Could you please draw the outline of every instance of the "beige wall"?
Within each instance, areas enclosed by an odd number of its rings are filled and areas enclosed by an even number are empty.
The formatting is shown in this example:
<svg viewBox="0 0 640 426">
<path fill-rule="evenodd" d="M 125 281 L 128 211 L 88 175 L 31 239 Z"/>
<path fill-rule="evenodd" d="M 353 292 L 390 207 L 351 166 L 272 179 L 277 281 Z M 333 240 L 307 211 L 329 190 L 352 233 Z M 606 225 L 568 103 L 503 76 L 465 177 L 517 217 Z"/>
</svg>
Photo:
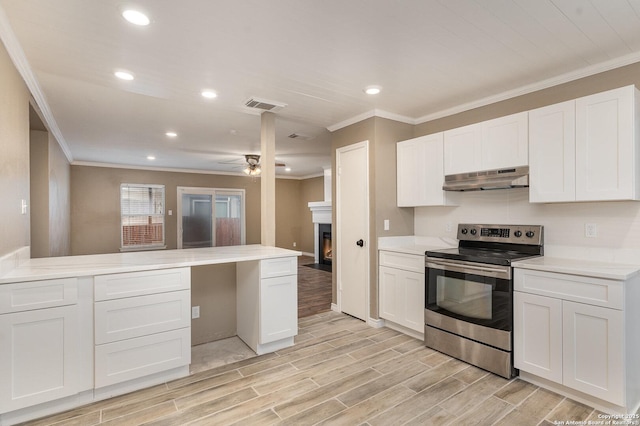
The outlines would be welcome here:
<svg viewBox="0 0 640 426">
<path fill-rule="evenodd" d="M 73 165 L 71 169 L 71 247 L 73 255 L 108 253 L 120 252 L 120 207 L 119 188 L 122 183 L 157 184 L 165 184 L 165 197 L 166 211 L 172 210 L 173 215 L 165 215 L 166 223 L 165 239 L 168 250 L 177 248 L 177 186 L 244 189 L 246 196 L 245 204 L 246 214 L 246 244 L 260 244 L 260 180 L 247 177 L 207 174 L 187 173 L 81 166 Z"/>
<path fill-rule="evenodd" d="M 49 207 L 48 211 L 49 215 L 49 256 L 65 256 L 71 254 L 71 208 L 70 179 L 71 167 L 64 153 L 55 138 L 49 133 L 48 143 L 49 147 L 48 166 L 49 164 L 48 175 Z"/>
<path fill-rule="evenodd" d="M 312 216 L 311 211 L 308 206 L 308 202 L 313 202 L 324 201 L 324 177 L 317 177 L 300 181 L 301 187 L 300 193 L 299 214 L 301 222 L 301 230 L 299 243 L 297 249 L 305 253 L 313 254 L 315 249 L 315 243 L 314 226 L 312 222 Z"/>
<path fill-rule="evenodd" d="M 191 325 L 192 344 L 193 346 L 229 337 L 236 335 L 236 269 L 235 264 L 224 264 L 220 265 L 208 265 L 191 267 L 191 306 L 200 306 L 200 318 L 192 320 Z"/>
<path fill-rule="evenodd" d="M 301 185 L 299 180 L 283 179 L 277 179 L 275 188 L 276 202 L 275 208 L 276 216 L 276 246 L 289 249 L 299 249 L 298 245 L 301 235 L 302 221 L 299 212 L 299 206 L 301 203 Z M 296 247 L 292 246 L 295 241 Z"/>
<path fill-rule="evenodd" d="M 30 224 L 31 228 L 31 258 L 70 255 L 70 166 L 67 159 L 55 138 L 46 131 L 30 130 L 30 184 L 31 212 Z"/>
<path fill-rule="evenodd" d="M 8 56 L 3 44 L 0 41 L 0 218 L 0 257 L 23 247 L 29 246 L 30 236 L 30 225 L 29 214 L 21 215 L 21 199 L 30 202 L 29 187 L 29 93 L 27 87 Z"/>
<path fill-rule="evenodd" d="M 30 231 L 31 237 L 30 242 L 32 258 L 49 257 L 49 208 L 48 165 L 49 146 L 48 141 L 48 132 L 44 131 L 32 131 L 30 133 L 30 196 L 31 202 Z"/>
<path fill-rule="evenodd" d="M 368 245 L 370 258 L 369 307 L 370 318 L 378 318 L 378 292 L 377 279 L 378 271 L 377 238 L 382 236 L 413 235 L 413 212 L 407 209 L 401 209 L 396 206 L 396 189 L 395 144 L 399 141 L 411 138 L 413 133 L 413 126 L 377 117 L 373 117 L 332 133 L 332 170 L 336 169 L 336 149 L 367 140 L 369 141 L 369 198 L 370 232 Z M 337 235 L 334 230 L 334 265 L 341 260 L 340 255 L 336 250 Z M 336 275 L 334 266 L 333 283 L 333 303 L 337 303 L 337 290 Z M 383 219 L 390 219 L 390 231 L 383 231 Z M 333 223 L 336 224 L 335 209 L 335 203 L 333 203 Z M 335 185 L 336 179 L 333 179 L 333 193 L 336 194 Z"/>
<path fill-rule="evenodd" d="M 71 169 L 71 250 L 74 255 L 120 252 L 120 236 L 119 189 L 121 183 L 165 184 L 166 211 L 172 210 L 173 216 L 166 215 L 166 243 L 168 250 L 177 248 L 177 186 L 244 189 L 246 196 L 246 244 L 260 244 L 260 180 L 243 176 L 237 176 L 141 170 L 73 165 Z M 276 245 L 285 248 L 293 248 L 293 242 L 297 243 L 297 250 L 313 252 L 313 246 L 307 246 L 313 239 L 313 228 L 310 215 L 303 211 L 308 210 L 306 197 L 322 197 L 322 181 L 318 186 L 317 179 L 310 179 L 308 184 L 305 180 L 276 179 Z"/>
</svg>

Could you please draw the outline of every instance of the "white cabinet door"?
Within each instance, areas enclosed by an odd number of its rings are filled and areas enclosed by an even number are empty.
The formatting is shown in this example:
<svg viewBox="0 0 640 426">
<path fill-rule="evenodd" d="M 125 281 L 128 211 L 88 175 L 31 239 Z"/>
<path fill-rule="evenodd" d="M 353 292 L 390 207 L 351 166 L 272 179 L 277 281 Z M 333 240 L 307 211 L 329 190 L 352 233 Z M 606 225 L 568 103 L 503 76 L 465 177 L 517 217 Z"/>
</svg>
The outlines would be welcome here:
<svg viewBox="0 0 640 426">
<path fill-rule="evenodd" d="M 260 344 L 268 343 L 297 335 L 297 275 L 288 275 L 284 276 L 262 279 L 260 285 Z"/>
<path fill-rule="evenodd" d="M 426 179 L 427 173 L 424 163 L 427 159 L 426 150 L 426 145 L 421 137 L 411 140 L 400 142 L 396 145 L 397 157 L 397 203 L 398 207 L 408 207 L 422 205 L 426 197 Z"/>
<path fill-rule="evenodd" d="M 397 143 L 397 206 L 402 207 L 451 205 L 446 192 L 442 190 L 444 179 L 444 136 L 442 132 Z"/>
<path fill-rule="evenodd" d="M 418 332 L 424 332 L 425 287 L 425 277 L 424 273 L 420 273 L 404 271 L 402 283 L 403 290 L 403 303 L 402 307 L 403 319 L 403 325 Z"/>
<path fill-rule="evenodd" d="M 514 364 L 516 368 L 558 383 L 562 383 L 562 300 L 519 292 L 514 292 Z"/>
<path fill-rule="evenodd" d="M 379 269 L 380 311 L 380 317 L 403 326 L 422 333 L 424 330 L 424 306 L 425 292 L 424 273 L 421 273 L 381 266 Z"/>
<path fill-rule="evenodd" d="M 619 405 L 624 405 L 624 384 L 623 315 L 622 311 L 579 303 L 563 301 L 563 381 L 564 385 L 604 400 Z M 632 363 L 638 360 L 627 360 Z"/>
<path fill-rule="evenodd" d="M 482 123 L 481 164 L 481 170 L 487 170 L 519 166 L 526 166 L 528 163 L 528 116 L 527 112 L 523 112 L 491 120 L 486 121 Z"/>
<path fill-rule="evenodd" d="M 0 413 L 7 412 L 72 395 L 78 392 L 80 383 L 77 374 L 79 347 L 79 335 L 77 313 L 77 305 L 67 306 L 0 315 Z"/>
<path fill-rule="evenodd" d="M 476 171 L 482 170 L 481 157 L 482 131 L 482 122 L 470 125 L 453 129 L 444 132 L 444 171 L 445 175 Z"/>
<path fill-rule="evenodd" d="M 381 266 L 379 270 L 380 298 L 380 317 L 393 322 L 400 323 L 399 310 L 400 303 L 399 298 L 401 296 L 400 283 L 401 278 L 400 275 L 402 271 L 397 269 Z"/>
<path fill-rule="evenodd" d="M 635 86 L 628 86 L 621 88 L 577 99 L 576 104 L 576 200 L 581 201 L 622 200 L 638 199 L 638 187 L 636 165 L 638 138 L 633 130 L 637 113 L 635 106 Z"/>
<path fill-rule="evenodd" d="M 562 202 L 575 201 L 575 100 L 565 102 L 529 111 L 529 161 L 530 179 L 529 202 Z"/>
</svg>

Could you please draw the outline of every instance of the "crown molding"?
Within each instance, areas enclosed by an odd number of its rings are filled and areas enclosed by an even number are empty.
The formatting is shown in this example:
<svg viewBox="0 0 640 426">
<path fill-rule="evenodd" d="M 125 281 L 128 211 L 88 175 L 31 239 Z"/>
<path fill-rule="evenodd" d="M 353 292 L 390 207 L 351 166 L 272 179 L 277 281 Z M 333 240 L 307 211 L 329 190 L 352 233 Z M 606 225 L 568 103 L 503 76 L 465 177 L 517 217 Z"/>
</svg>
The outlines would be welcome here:
<svg viewBox="0 0 640 426">
<path fill-rule="evenodd" d="M 416 124 L 419 124 L 448 116 L 495 103 L 549 88 L 611 70 L 632 64 L 640 61 L 640 52 L 636 52 L 631 54 L 608 61 L 582 68 L 578 70 L 563 74 L 509 91 L 494 95 L 475 101 L 423 116 L 416 119 Z"/>
<path fill-rule="evenodd" d="M 331 132 L 335 131 L 359 122 L 372 117 L 376 117 L 388 119 L 413 125 L 417 124 L 416 120 L 410 117 L 378 109 L 374 109 L 329 126 L 325 128 Z"/>
<path fill-rule="evenodd" d="M 414 125 L 420 124 L 466 111 L 538 91 L 618 68 L 640 62 L 640 51 L 622 57 L 590 66 L 511 90 L 439 111 L 419 117 L 413 118 L 381 110 L 374 109 L 347 119 L 326 128 L 331 132 L 338 130 L 375 116 Z"/>
<path fill-rule="evenodd" d="M 11 27 L 4 9 L 0 5 L 0 37 L 14 65 L 23 79 L 43 117 L 48 129 L 53 135 L 69 162 L 73 163 L 73 157 L 67 143 L 58 126 L 49 107 L 46 97 L 42 91 L 38 82 L 30 66 L 25 54 L 14 33 Z"/>
</svg>

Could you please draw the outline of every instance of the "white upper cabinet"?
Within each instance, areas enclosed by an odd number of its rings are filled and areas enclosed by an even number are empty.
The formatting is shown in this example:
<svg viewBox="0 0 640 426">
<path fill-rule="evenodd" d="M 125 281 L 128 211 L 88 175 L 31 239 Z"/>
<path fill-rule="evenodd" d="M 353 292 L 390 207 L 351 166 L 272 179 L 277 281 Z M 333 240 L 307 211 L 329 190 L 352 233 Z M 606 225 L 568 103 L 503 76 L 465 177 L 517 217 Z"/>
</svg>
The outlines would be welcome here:
<svg viewBox="0 0 640 426">
<path fill-rule="evenodd" d="M 443 133 L 437 133 L 397 143 L 397 206 L 404 207 L 450 205 L 450 201 L 446 192 L 441 189 L 444 181 L 443 146 Z"/>
<path fill-rule="evenodd" d="M 482 127 L 480 123 L 474 124 L 449 130 L 444 132 L 444 174 L 447 175 L 481 170 Z"/>
<path fill-rule="evenodd" d="M 633 85 L 534 110 L 529 112 L 530 202 L 553 202 L 631 200 L 640 199 L 640 156 L 638 150 L 640 142 L 635 126 L 640 109 L 638 91 Z"/>
<path fill-rule="evenodd" d="M 523 112 L 483 122 L 482 125 L 481 165 L 483 170 L 487 170 L 528 165 L 528 116 L 527 112 Z"/>
<path fill-rule="evenodd" d="M 575 100 L 565 102 L 529 111 L 529 157 L 530 187 L 529 198 L 530 202 L 563 202 L 575 200 Z"/>
<path fill-rule="evenodd" d="M 526 166 L 528 162 L 528 114 L 523 112 L 459 128 L 449 130 L 444 132 L 444 145 L 445 175 L 520 166 Z"/>
<path fill-rule="evenodd" d="M 639 200 L 638 145 L 640 141 L 635 130 L 635 123 L 638 118 L 638 91 L 633 85 L 577 99 L 576 104 L 576 201 L 626 200 Z"/>
</svg>

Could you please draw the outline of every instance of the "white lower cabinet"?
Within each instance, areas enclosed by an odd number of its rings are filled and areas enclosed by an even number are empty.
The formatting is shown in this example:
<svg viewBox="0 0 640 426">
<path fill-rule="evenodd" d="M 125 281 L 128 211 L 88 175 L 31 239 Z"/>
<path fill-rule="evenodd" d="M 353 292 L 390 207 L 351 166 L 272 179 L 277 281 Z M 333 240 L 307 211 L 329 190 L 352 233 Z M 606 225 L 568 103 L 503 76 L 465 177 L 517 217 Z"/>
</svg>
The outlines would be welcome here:
<svg viewBox="0 0 640 426">
<path fill-rule="evenodd" d="M 520 269 L 515 268 L 514 289 L 514 365 L 520 370 L 580 392 L 619 407 L 629 407 L 640 402 L 638 393 L 633 388 L 638 369 L 633 364 L 640 355 L 638 351 L 638 339 L 629 328 L 633 324 L 625 324 L 625 311 L 623 297 L 624 282 L 548 272 Z"/>
<path fill-rule="evenodd" d="M 76 369 L 79 354 L 77 305 L 65 306 L 0 315 L 0 414 L 76 394 L 79 390 L 79 380 Z"/>
<path fill-rule="evenodd" d="M 297 312 L 298 307 L 297 298 L 297 257 L 286 257 L 253 261 L 240 262 L 236 264 L 237 277 L 237 335 L 252 349 L 259 355 L 294 345 L 294 336 L 298 333 Z"/>
<path fill-rule="evenodd" d="M 563 384 L 569 387 L 618 405 L 624 405 L 624 355 L 623 328 L 623 311 L 567 301 L 563 301 L 563 334 L 564 338 L 563 351 Z"/>
<path fill-rule="evenodd" d="M 554 382 L 561 383 L 563 374 L 562 369 L 562 301 L 548 297 L 519 292 L 514 292 L 514 346 L 514 363 L 515 367 Z"/>
<path fill-rule="evenodd" d="M 81 376 L 86 365 L 83 358 L 87 352 L 81 344 L 83 335 L 80 323 L 80 309 L 78 305 L 78 284 L 76 278 L 67 278 L 0 285 L 0 414 L 74 395 L 85 388 L 86 381 Z"/>
<path fill-rule="evenodd" d="M 120 383 L 180 367 L 188 366 L 191 361 L 190 268 L 174 268 L 161 270 L 105 275 L 95 277 L 95 387 L 100 388 Z"/>
<path fill-rule="evenodd" d="M 424 333 L 424 312 L 425 290 L 424 256 L 385 251 L 380 251 L 379 284 L 379 314 L 381 318 L 420 333 Z"/>
</svg>

